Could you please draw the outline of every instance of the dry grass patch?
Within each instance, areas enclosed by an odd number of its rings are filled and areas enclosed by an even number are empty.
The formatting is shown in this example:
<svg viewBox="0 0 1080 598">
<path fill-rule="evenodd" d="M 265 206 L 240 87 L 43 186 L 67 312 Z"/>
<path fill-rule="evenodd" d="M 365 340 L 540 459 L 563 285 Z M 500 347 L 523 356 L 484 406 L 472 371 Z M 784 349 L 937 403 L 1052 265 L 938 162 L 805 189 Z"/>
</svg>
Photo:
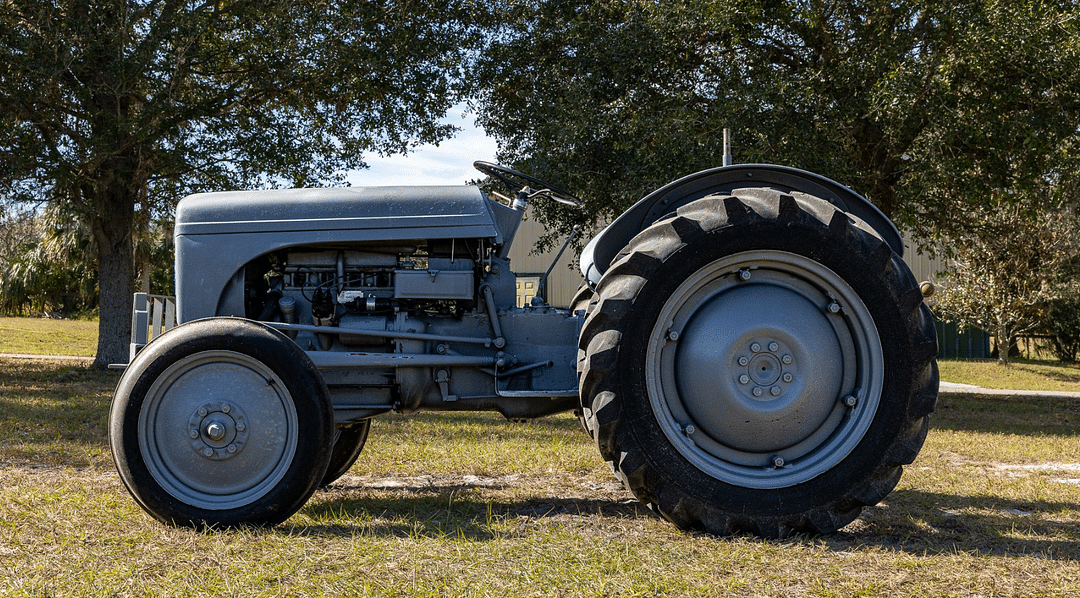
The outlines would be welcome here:
<svg viewBox="0 0 1080 598">
<path fill-rule="evenodd" d="M 50 365 L 0 363 L 4 421 L 0 434 L 0 562 L 0 595 L 276 596 L 287 595 L 414 596 L 1071 596 L 1080 591 L 1080 464 L 1075 406 L 1068 402 L 944 401 L 922 454 L 887 500 L 835 535 L 774 542 L 748 537 L 720 538 L 678 531 L 633 501 L 610 474 L 573 418 L 566 415 L 519 426 L 486 414 L 448 414 L 376 418 L 367 449 L 354 469 L 278 528 L 198 531 L 165 527 L 144 514 L 130 498 L 112 468 L 105 441 L 105 412 L 115 375 Z"/>
<path fill-rule="evenodd" d="M 107 406 L 119 374 L 92 370 L 83 365 L 28 360 L 0 358 L 0 462 L 9 465 L 54 466 L 111 466 L 106 446 Z"/>
</svg>

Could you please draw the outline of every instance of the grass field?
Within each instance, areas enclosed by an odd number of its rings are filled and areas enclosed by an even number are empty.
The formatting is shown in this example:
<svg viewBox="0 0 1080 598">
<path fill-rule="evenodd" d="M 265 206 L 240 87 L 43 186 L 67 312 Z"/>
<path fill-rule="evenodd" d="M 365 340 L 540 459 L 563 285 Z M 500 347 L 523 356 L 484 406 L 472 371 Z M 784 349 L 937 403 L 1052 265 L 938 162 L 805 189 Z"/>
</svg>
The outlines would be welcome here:
<svg viewBox="0 0 1080 598">
<path fill-rule="evenodd" d="M 278 528 L 199 532 L 162 526 L 143 512 L 129 496 L 114 470 L 107 444 L 107 404 L 118 374 L 66 363 L 0 358 L 0 596 L 516 596 L 1072 596 L 1080 593 L 1080 402 L 1068 399 L 1010 400 L 941 399 L 922 453 L 888 498 L 835 535 L 772 541 L 743 536 L 720 538 L 678 531 L 637 504 L 620 486 L 570 415 L 514 425 L 488 413 L 377 417 L 365 452 L 350 473 L 317 495 L 298 513 Z M 1041 363 L 1021 363 L 1006 369 L 987 362 L 941 362 L 943 379 L 986 386 L 1079 389 L 1080 369 Z M 96 332 L 73 332 L 87 323 L 0 318 L 0 353 L 92 354 Z"/>
<path fill-rule="evenodd" d="M 988 388 L 1063 391 L 1080 392 L 1080 367 L 1051 361 L 1014 360 L 1009 366 L 1001 366 L 994 360 L 941 360 L 939 366 L 942 380 L 971 384 Z"/>
<path fill-rule="evenodd" d="M 55 355 L 66 355 L 92 357 L 96 354 L 98 331 L 98 320 L 58 320 L 43 318 L 15 317 L 0 317 L 0 353 Z"/>
<path fill-rule="evenodd" d="M 678 531 L 636 504 L 599 461 L 594 448 L 569 415 L 516 425 L 485 413 L 376 418 L 366 451 L 348 476 L 317 494 L 299 513 L 277 528 L 201 532 L 165 527 L 144 514 L 129 496 L 113 470 L 106 439 L 107 407 L 116 374 L 61 364 L 0 358 L 0 572 L 0 596 L 275 596 L 282 595 L 449 596 L 1071 596 L 1080 592 L 1080 406 L 1070 400 L 1006 401 L 942 400 L 925 447 L 891 496 L 835 535 L 772 541 L 748 537 L 719 538 Z"/>
</svg>

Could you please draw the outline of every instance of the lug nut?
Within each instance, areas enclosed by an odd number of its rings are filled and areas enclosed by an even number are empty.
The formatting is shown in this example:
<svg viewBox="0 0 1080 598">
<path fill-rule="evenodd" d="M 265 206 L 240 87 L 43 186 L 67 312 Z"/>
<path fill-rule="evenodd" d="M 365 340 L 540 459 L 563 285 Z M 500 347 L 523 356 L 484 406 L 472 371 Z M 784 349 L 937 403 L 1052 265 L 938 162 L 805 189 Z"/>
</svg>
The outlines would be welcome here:
<svg viewBox="0 0 1080 598">
<path fill-rule="evenodd" d="M 834 314 L 840 312 L 841 306 L 836 302 L 832 302 L 826 307 L 829 312 Z"/>
<path fill-rule="evenodd" d="M 773 396 L 778 396 L 781 394 L 781 390 L 778 386 L 774 386 L 770 388 L 770 394 Z"/>
<path fill-rule="evenodd" d="M 238 432 L 244 432 L 246 429 L 246 424 L 242 421 L 237 421 L 235 427 Z"/>
<path fill-rule="evenodd" d="M 780 468 L 785 465 L 785 461 L 780 455 L 776 455 L 771 458 L 772 465 L 776 468 Z"/>
<path fill-rule="evenodd" d="M 842 400 L 845 405 L 849 407 L 854 407 L 858 404 L 858 398 L 852 395 L 846 395 Z"/>
<path fill-rule="evenodd" d="M 778 351 L 779 347 L 778 343 L 774 341 L 768 344 L 768 348 L 770 352 L 774 352 Z"/>
<path fill-rule="evenodd" d="M 786 355 L 782 356 L 781 360 L 783 364 L 790 364 L 792 363 L 792 359 L 791 355 Z"/>
<path fill-rule="evenodd" d="M 201 417 L 205 417 L 208 413 L 207 409 L 202 407 L 200 407 L 197 411 L 198 415 Z"/>
<path fill-rule="evenodd" d="M 231 405 L 230 405 L 226 403 L 221 405 L 221 411 L 226 414 L 230 413 L 232 409 Z"/>
<path fill-rule="evenodd" d="M 791 373 L 784 373 L 782 377 L 782 378 L 784 382 L 788 383 L 792 382 L 793 378 L 793 377 Z"/>
<path fill-rule="evenodd" d="M 740 356 L 738 359 L 738 364 L 741 366 L 747 366 L 749 361 L 749 359 L 745 356 Z"/>
<path fill-rule="evenodd" d="M 190 429 L 192 430 L 189 430 L 189 436 L 191 439 L 195 439 L 199 438 L 199 434 L 198 430 L 194 429 Z"/>
<path fill-rule="evenodd" d="M 237 447 L 235 444 L 231 444 L 226 447 L 227 452 L 231 454 L 233 454 L 237 451 Z"/>
<path fill-rule="evenodd" d="M 738 379 L 741 384 L 748 384 L 750 379 L 748 375 L 744 374 L 740 375 Z"/>
<path fill-rule="evenodd" d="M 214 454 L 214 450 L 208 447 L 202 450 L 202 455 L 206 457 L 212 457 Z"/>
<path fill-rule="evenodd" d="M 696 431 L 696 427 L 691 424 L 687 424 L 683 429 L 683 433 L 688 436 L 693 435 Z"/>
<path fill-rule="evenodd" d="M 739 277 L 741 280 L 746 281 L 750 279 L 751 277 L 751 272 L 747 269 L 742 269 L 740 270 L 739 271 Z"/>
<path fill-rule="evenodd" d="M 761 387 L 757 387 L 753 388 L 752 393 L 755 397 L 760 397 L 763 395 L 763 391 Z"/>
<path fill-rule="evenodd" d="M 677 341 L 679 338 L 679 332 L 675 330 L 669 330 L 667 334 L 667 338 L 672 341 Z"/>
<path fill-rule="evenodd" d="M 750 345 L 750 349 L 753 353 L 757 353 L 761 351 L 761 347 L 760 344 L 755 342 Z"/>
</svg>

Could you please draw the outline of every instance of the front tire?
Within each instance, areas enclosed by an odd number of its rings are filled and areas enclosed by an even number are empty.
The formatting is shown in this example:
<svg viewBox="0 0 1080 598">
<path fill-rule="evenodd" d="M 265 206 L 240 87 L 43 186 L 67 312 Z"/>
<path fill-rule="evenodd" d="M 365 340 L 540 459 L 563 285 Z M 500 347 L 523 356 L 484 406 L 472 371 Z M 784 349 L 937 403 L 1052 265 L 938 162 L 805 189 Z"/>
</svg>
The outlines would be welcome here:
<svg viewBox="0 0 1080 598">
<path fill-rule="evenodd" d="M 329 393 L 311 359 L 284 334 L 252 321 L 232 318 L 217 318 L 197 321 L 177 327 L 146 347 L 127 368 L 114 394 L 110 415 L 110 438 L 116 470 L 136 501 L 151 515 L 167 524 L 197 527 L 276 524 L 288 518 L 310 498 L 325 473 L 330 456 L 333 415 Z"/>
<path fill-rule="evenodd" d="M 356 462 L 364 447 L 370 431 L 371 419 L 366 419 L 360 422 L 347 427 L 335 429 L 335 440 L 330 460 L 326 472 L 319 486 L 327 486 L 346 474 L 352 466 Z"/>
<path fill-rule="evenodd" d="M 794 197 L 765 188 L 699 199 L 642 232 L 630 243 L 597 286 L 597 300 L 585 323 L 579 346 L 585 354 L 581 390 L 586 418 L 602 454 L 634 495 L 682 528 L 724 534 L 745 531 L 768 537 L 783 537 L 794 532 L 831 532 L 845 525 L 890 492 L 923 443 L 937 394 L 936 341 L 931 316 L 907 267 L 876 234 L 826 202 L 809 196 Z"/>
</svg>

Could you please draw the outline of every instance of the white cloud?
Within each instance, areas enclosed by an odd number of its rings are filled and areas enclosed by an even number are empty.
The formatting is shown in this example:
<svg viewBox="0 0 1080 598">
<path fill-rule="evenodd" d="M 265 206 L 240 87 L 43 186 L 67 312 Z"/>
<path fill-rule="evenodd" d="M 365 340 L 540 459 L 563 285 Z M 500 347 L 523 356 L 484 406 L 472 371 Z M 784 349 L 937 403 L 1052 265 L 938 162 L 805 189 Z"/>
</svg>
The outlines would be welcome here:
<svg viewBox="0 0 1080 598">
<path fill-rule="evenodd" d="M 471 166 L 476 159 L 493 162 L 497 147 L 494 139 L 488 138 L 482 130 L 476 126 L 472 116 L 464 114 L 464 104 L 451 109 L 444 121 L 461 129 L 454 137 L 444 141 L 437 146 L 429 144 L 418 147 L 405 156 L 380 157 L 376 155 L 365 158 L 371 168 L 348 173 L 347 179 L 352 186 L 420 185 L 460 185 L 483 176 Z"/>
</svg>

